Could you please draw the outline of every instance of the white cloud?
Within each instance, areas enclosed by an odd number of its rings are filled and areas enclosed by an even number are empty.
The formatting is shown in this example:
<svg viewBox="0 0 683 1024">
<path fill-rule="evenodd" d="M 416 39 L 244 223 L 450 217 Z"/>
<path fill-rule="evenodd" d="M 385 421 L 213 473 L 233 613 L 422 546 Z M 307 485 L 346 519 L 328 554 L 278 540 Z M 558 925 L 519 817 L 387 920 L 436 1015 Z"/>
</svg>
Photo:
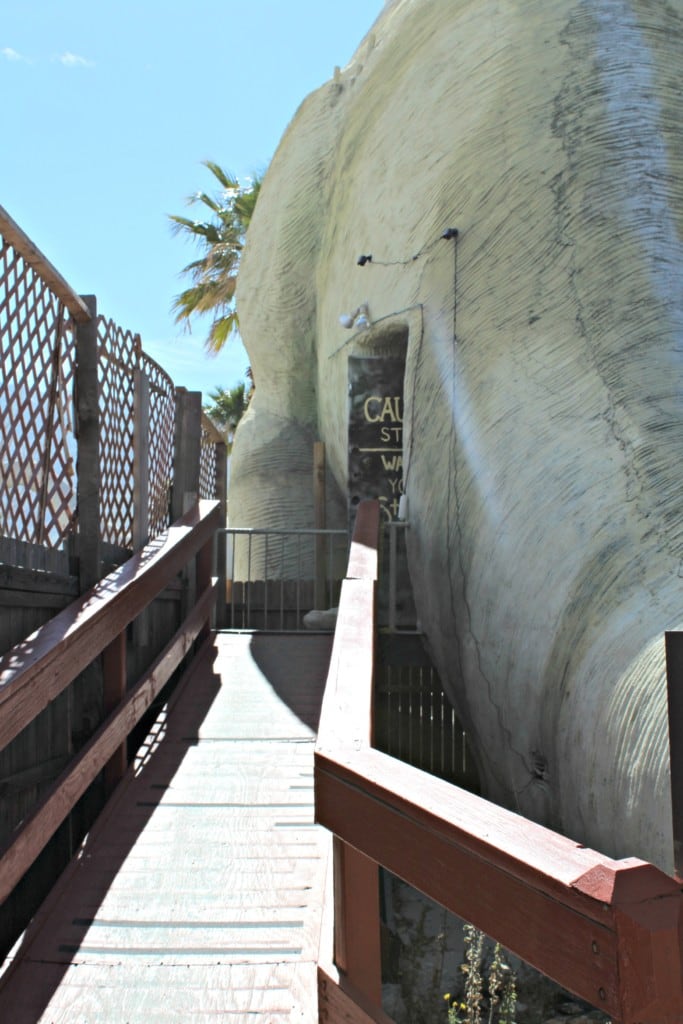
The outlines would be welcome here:
<svg viewBox="0 0 683 1024">
<path fill-rule="evenodd" d="M 67 67 L 80 67 L 91 68 L 95 66 L 93 62 L 81 56 L 74 54 L 69 51 L 66 51 L 57 58 L 61 64 Z"/>
<path fill-rule="evenodd" d="M 16 62 L 28 62 L 28 58 L 17 51 L 10 47 L 5 47 L 0 50 L 0 54 L 8 60 Z"/>
</svg>

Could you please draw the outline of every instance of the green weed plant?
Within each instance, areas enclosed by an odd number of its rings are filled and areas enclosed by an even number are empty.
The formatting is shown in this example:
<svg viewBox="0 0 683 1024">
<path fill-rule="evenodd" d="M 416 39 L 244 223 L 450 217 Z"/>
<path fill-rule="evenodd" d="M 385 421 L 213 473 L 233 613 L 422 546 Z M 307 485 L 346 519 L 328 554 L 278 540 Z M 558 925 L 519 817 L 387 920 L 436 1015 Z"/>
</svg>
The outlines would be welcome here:
<svg viewBox="0 0 683 1024">
<path fill-rule="evenodd" d="M 464 963 L 459 967 L 464 976 L 464 987 L 461 999 L 452 999 L 450 992 L 444 995 L 448 1010 L 448 1024 L 515 1024 L 515 1012 L 517 999 L 515 974 L 506 962 L 500 943 L 495 943 L 487 968 L 483 966 L 484 945 L 485 935 L 473 926 L 466 923 L 464 927 Z"/>
</svg>

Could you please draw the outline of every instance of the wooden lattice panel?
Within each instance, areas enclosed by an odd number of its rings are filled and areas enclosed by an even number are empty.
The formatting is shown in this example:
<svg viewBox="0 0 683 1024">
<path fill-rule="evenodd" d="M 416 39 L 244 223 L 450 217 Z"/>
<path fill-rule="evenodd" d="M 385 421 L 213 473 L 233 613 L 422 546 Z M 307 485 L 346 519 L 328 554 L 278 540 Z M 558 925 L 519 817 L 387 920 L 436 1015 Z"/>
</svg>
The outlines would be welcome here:
<svg viewBox="0 0 683 1024">
<path fill-rule="evenodd" d="M 134 463 L 134 414 L 135 370 L 139 364 L 140 341 L 139 337 L 100 317 L 98 321 L 98 379 L 99 387 L 101 502 L 100 511 L 101 539 L 106 542 L 128 548 L 133 547 Z"/>
<path fill-rule="evenodd" d="M 76 511 L 75 445 L 73 392 L 75 356 L 75 335 L 74 326 L 64 306 L 35 271 L 3 238 L 0 253 L 0 535 L 50 547 L 59 547 L 74 528 Z"/>
<path fill-rule="evenodd" d="M 200 499 L 212 499 L 216 497 L 217 464 L 217 455 L 216 444 L 203 420 L 201 430 L 201 444 L 199 486 Z"/>
<path fill-rule="evenodd" d="M 141 367 L 149 381 L 150 406 L 149 427 L 150 438 L 149 451 L 149 534 L 152 539 L 160 534 L 169 524 L 170 491 L 172 481 L 174 446 L 175 400 L 175 388 L 172 380 L 160 366 L 143 352 L 141 356 Z"/>
</svg>

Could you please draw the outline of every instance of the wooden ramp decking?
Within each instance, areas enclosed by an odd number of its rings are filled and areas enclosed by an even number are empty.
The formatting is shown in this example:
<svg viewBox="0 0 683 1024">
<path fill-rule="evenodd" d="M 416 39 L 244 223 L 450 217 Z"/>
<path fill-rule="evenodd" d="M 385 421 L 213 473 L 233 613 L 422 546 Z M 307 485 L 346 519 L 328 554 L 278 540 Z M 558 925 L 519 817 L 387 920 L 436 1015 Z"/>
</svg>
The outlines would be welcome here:
<svg viewBox="0 0 683 1024">
<path fill-rule="evenodd" d="M 206 645 L 153 731 L 152 739 L 113 796 L 79 854 L 56 885 L 6 967 L 0 987 L 0 1024 L 202 1024 L 206 1022 L 317 1022 L 316 970 L 330 837 L 313 822 L 313 745 L 332 638 L 320 635 L 218 634 Z"/>
</svg>

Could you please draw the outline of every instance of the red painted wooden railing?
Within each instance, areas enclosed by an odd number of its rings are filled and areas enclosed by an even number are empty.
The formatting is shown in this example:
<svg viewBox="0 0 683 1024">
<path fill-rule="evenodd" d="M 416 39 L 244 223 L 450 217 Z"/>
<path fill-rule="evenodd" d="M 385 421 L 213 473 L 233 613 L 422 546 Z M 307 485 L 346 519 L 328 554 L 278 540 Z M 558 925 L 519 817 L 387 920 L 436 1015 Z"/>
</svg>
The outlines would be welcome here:
<svg viewBox="0 0 683 1024">
<path fill-rule="evenodd" d="M 349 578 L 344 581 L 316 751 L 315 778 L 317 820 L 334 834 L 334 965 L 319 963 L 319 1015 L 327 1024 L 382 1021 L 379 930 L 378 865 L 382 865 L 449 910 L 469 921 L 565 988 L 608 1013 L 615 1024 L 679 1024 L 683 1019 L 682 947 L 683 943 L 683 899 L 678 882 L 652 865 L 634 858 L 613 860 L 372 748 L 372 707 L 374 618 L 379 512 L 376 502 L 360 506 L 349 564 Z"/>
<path fill-rule="evenodd" d="M 27 725 L 102 652 L 106 719 L 0 851 L 0 903 L 5 899 L 103 768 L 109 788 L 122 776 L 126 766 L 126 739 L 197 639 L 208 635 L 211 611 L 216 598 L 216 581 L 211 578 L 213 537 L 220 523 L 219 502 L 202 501 L 159 537 L 0 659 L 0 748 L 5 746 Z M 134 687 L 126 690 L 126 628 L 192 559 L 196 560 L 197 600 L 177 632 Z"/>
</svg>

